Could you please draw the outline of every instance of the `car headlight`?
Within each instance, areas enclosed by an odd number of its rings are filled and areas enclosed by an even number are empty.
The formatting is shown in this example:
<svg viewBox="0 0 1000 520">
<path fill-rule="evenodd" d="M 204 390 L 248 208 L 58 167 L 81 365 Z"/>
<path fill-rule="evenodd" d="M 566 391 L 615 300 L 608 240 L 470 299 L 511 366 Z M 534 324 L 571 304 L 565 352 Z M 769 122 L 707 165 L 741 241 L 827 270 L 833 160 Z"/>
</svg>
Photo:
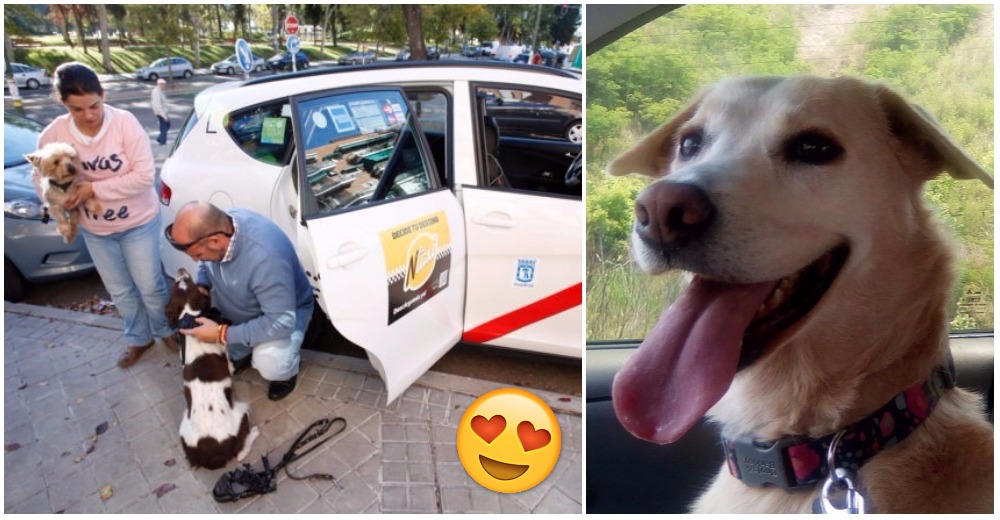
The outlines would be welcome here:
<svg viewBox="0 0 1000 520">
<path fill-rule="evenodd" d="M 42 206 L 37 200 L 23 199 L 5 200 L 4 207 L 5 217 L 10 217 L 22 219 L 42 220 Z"/>
</svg>

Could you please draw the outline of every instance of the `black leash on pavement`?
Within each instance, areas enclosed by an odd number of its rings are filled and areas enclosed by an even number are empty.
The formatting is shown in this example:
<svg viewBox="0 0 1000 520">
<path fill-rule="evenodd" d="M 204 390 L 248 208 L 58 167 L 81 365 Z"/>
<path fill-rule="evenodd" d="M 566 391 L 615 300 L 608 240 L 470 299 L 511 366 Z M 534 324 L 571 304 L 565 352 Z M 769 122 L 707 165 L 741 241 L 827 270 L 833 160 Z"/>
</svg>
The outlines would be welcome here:
<svg viewBox="0 0 1000 520">
<path fill-rule="evenodd" d="M 229 471 L 220 477 L 213 489 L 213 498 L 218 502 L 231 502 L 256 495 L 274 492 L 277 488 L 276 477 L 278 471 L 284 468 L 288 477 L 294 480 L 316 479 L 331 480 L 338 488 L 343 489 L 332 475 L 323 473 L 301 476 L 293 475 L 288 465 L 292 462 L 313 451 L 332 438 L 345 430 L 347 421 L 341 417 L 318 419 L 303 431 L 276 465 L 272 468 L 266 454 L 262 455 L 263 471 L 254 471 L 250 463 L 244 463 L 242 467 Z M 340 428 L 326 436 L 335 422 L 340 424 Z M 314 441 L 318 441 L 304 451 L 297 452 Z"/>
</svg>

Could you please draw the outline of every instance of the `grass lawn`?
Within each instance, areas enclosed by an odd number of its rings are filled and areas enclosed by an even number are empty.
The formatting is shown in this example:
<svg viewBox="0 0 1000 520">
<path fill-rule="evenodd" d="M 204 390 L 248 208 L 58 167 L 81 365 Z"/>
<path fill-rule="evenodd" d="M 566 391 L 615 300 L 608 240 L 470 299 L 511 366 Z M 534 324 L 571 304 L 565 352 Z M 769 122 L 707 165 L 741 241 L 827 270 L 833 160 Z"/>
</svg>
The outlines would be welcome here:
<svg viewBox="0 0 1000 520">
<path fill-rule="evenodd" d="M 78 43 L 74 40 L 75 48 L 68 47 L 59 35 L 30 38 L 42 46 L 16 46 L 14 52 L 15 62 L 46 69 L 51 73 L 58 65 L 71 61 L 79 61 L 92 67 L 99 73 L 110 73 L 103 68 L 99 42 L 87 39 L 88 52 L 84 53 Z M 148 65 L 157 59 L 167 56 L 167 47 L 159 45 L 128 44 L 123 48 L 117 40 L 111 40 L 111 58 L 115 73 L 131 73 L 140 68 Z M 195 54 L 189 47 L 171 46 L 170 55 L 186 57 L 198 68 L 207 68 L 235 53 L 234 45 L 230 43 L 201 44 L 201 63 L 195 62 Z M 339 40 L 337 47 L 326 45 L 322 54 L 318 45 L 307 45 L 308 41 L 304 41 L 300 49 L 309 56 L 310 61 L 335 59 L 356 49 L 356 44 Z M 251 48 L 254 53 L 266 59 L 275 54 L 273 46 L 265 43 L 251 43 Z M 379 56 L 390 56 L 392 53 L 384 52 Z"/>
</svg>

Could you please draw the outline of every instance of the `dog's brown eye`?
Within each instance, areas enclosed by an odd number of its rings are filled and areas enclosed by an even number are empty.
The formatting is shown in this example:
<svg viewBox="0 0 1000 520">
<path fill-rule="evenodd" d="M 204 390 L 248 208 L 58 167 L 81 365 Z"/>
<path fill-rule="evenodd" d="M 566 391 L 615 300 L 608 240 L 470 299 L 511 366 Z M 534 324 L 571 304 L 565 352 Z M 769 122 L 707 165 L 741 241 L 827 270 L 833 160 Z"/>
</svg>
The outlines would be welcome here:
<svg viewBox="0 0 1000 520">
<path fill-rule="evenodd" d="M 839 158 L 844 152 L 843 148 L 833 140 L 821 134 L 813 132 L 806 132 L 793 137 L 787 141 L 785 148 L 785 155 L 787 160 L 814 165 L 826 164 Z"/>
<path fill-rule="evenodd" d="M 702 142 L 702 137 L 700 133 L 690 133 L 683 136 L 680 141 L 679 152 L 682 159 L 690 159 L 699 153 Z"/>
</svg>

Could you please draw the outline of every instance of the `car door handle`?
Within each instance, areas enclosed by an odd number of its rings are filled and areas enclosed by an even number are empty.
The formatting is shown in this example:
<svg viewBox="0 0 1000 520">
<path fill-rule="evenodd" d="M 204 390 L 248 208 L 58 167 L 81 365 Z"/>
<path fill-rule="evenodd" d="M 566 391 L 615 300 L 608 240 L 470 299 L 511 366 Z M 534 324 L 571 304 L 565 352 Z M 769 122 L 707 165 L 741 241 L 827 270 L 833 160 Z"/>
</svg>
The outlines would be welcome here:
<svg viewBox="0 0 1000 520">
<path fill-rule="evenodd" d="M 508 215 L 504 214 L 501 216 L 493 216 L 477 215 L 472 218 L 473 223 L 489 227 L 512 228 L 516 226 L 516 221 Z"/>
<path fill-rule="evenodd" d="M 326 263 L 327 267 L 331 269 L 335 269 L 342 268 L 362 260 L 367 254 L 366 250 L 362 249 L 356 249 L 338 254 L 328 259 Z"/>
</svg>

